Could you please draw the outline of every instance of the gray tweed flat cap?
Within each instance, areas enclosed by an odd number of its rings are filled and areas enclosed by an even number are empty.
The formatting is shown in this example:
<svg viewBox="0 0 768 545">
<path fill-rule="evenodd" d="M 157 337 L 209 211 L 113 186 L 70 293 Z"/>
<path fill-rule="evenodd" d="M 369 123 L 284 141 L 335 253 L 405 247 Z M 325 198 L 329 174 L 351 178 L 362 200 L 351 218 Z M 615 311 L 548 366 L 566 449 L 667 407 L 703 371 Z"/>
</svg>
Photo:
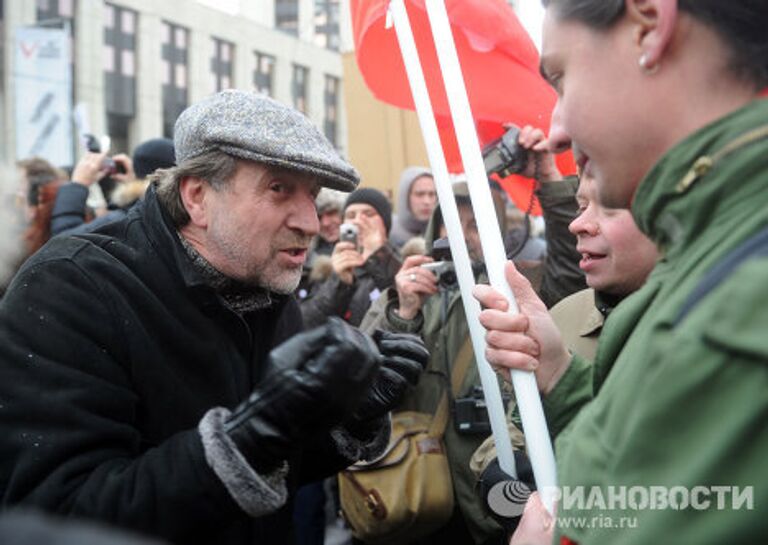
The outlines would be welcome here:
<svg viewBox="0 0 768 545">
<path fill-rule="evenodd" d="M 355 168 L 342 158 L 322 133 L 300 112 L 266 96 L 253 92 L 237 90 L 226 90 L 205 98 L 184 110 L 175 123 L 174 136 L 177 164 L 182 163 L 203 153 L 216 149 L 239 158 L 281 167 L 318 176 L 322 186 L 349 192 L 356 188 L 360 179 Z"/>
</svg>

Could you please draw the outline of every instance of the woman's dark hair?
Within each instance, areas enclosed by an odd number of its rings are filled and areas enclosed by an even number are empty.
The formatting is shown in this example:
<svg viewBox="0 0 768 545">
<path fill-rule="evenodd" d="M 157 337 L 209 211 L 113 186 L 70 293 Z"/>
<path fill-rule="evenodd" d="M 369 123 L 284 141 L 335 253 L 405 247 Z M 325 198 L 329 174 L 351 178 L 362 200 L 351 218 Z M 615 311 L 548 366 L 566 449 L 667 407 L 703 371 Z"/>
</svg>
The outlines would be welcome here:
<svg viewBox="0 0 768 545">
<path fill-rule="evenodd" d="M 732 51 L 732 58 L 728 68 L 738 77 L 754 84 L 758 90 L 768 85 L 768 33 L 765 28 L 768 21 L 768 0 L 678 0 L 678 8 L 688 13 L 717 32 Z M 625 0 L 542 0 L 543 6 L 553 8 L 558 18 L 564 20 L 575 20 L 596 29 L 606 29 L 613 25 L 625 12 Z"/>
<path fill-rule="evenodd" d="M 58 190 L 63 183 L 60 179 L 43 185 L 39 185 L 36 192 L 35 212 L 30 223 L 24 233 L 23 238 L 25 247 L 26 257 L 30 256 L 44 245 L 51 237 L 51 220 L 53 208 Z"/>
<path fill-rule="evenodd" d="M 48 184 L 58 181 L 60 182 L 66 179 L 66 174 L 61 170 L 55 167 L 47 161 L 38 157 L 26 159 L 17 162 L 17 166 L 22 170 L 28 184 L 27 193 L 26 197 L 28 206 L 38 206 L 38 198 L 40 188 Z"/>
</svg>

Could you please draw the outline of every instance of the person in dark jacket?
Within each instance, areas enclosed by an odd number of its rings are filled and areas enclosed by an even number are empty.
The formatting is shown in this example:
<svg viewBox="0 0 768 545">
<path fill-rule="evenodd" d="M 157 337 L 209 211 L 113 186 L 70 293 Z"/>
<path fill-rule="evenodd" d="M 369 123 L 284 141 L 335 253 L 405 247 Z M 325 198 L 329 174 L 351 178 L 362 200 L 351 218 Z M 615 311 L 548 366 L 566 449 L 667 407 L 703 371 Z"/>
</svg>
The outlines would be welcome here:
<svg viewBox="0 0 768 545">
<path fill-rule="evenodd" d="M 112 162 L 121 162 L 126 173 L 116 173 L 110 174 L 118 183 L 110 198 L 109 211 L 91 221 L 87 221 L 88 208 L 86 204 L 91 186 L 109 173 L 109 161 L 104 153 L 88 152 L 83 156 L 74 169 L 71 182 L 62 186 L 57 194 L 51 218 L 51 234 L 56 235 L 64 233 L 69 234 L 88 232 L 108 223 L 122 219 L 127 214 L 127 210 L 143 197 L 149 183 L 147 178 L 157 170 L 175 166 L 175 153 L 172 140 L 165 138 L 156 138 L 145 141 L 136 147 L 131 158 L 123 154 L 119 154 L 112 158 Z"/>
<path fill-rule="evenodd" d="M 345 202 L 343 214 L 344 221 L 355 225 L 358 230 L 357 243 L 342 240 L 335 245 L 332 255 L 332 272 L 330 277 L 317 285 L 301 305 L 302 315 L 307 326 L 321 325 L 331 316 L 339 316 L 356 327 L 360 324 L 372 302 L 376 300 L 384 290 L 393 285 L 395 276 L 401 265 L 398 252 L 389 242 L 388 237 L 391 227 L 391 206 L 384 194 L 374 188 L 361 188 L 351 193 Z"/>
<path fill-rule="evenodd" d="M 284 544 L 290 542 L 290 492 L 298 484 L 324 477 L 357 460 L 377 456 L 389 440 L 389 410 L 409 384 L 416 381 L 427 356 L 422 344 L 412 338 L 378 335 L 376 342 L 338 319 L 305 334 L 293 292 L 298 282 L 309 242 L 318 229 L 314 199 L 321 185 L 349 191 L 358 183 L 357 173 L 303 115 L 271 99 L 249 92 L 229 90 L 211 96 L 183 111 L 174 128 L 178 166 L 163 173 L 125 219 L 83 235 L 56 237 L 24 264 L 0 305 L 0 491 L 3 506 L 35 507 L 50 512 L 109 523 L 179 544 Z"/>
</svg>

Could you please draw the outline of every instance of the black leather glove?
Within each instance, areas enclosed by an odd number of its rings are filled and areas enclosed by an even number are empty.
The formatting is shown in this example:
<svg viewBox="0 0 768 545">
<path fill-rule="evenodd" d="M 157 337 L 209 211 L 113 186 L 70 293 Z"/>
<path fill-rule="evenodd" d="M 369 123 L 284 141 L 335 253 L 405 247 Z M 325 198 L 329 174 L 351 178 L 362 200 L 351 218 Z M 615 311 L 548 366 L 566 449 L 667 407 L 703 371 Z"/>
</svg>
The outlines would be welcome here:
<svg viewBox="0 0 768 545">
<path fill-rule="evenodd" d="M 479 490 L 484 508 L 505 530 L 508 536 L 514 533 L 520 521 L 526 501 L 531 492 L 536 490 L 535 482 L 530 461 L 523 451 L 515 450 L 514 455 L 518 479 L 515 479 L 501 469 L 497 457 L 492 461 L 482 473 L 479 483 Z M 504 489 L 496 487 L 499 483 L 504 483 Z"/>
<path fill-rule="evenodd" d="M 254 470 L 262 474 L 272 471 L 314 437 L 339 423 L 355 410 L 376 376 L 381 361 L 377 348 L 369 337 L 337 318 L 330 318 L 326 325 L 295 336 L 270 352 L 266 375 L 247 400 L 237 407 L 225 423 L 225 430 Z"/>
<path fill-rule="evenodd" d="M 381 330 L 377 330 L 372 334 L 381 355 L 381 365 L 372 385 L 354 413 L 352 420 L 358 422 L 370 421 L 385 415 L 398 404 L 406 392 L 409 385 L 415 386 L 429 359 L 429 353 L 420 337 L 410 334 L 389 332 Z"/>
</svg>

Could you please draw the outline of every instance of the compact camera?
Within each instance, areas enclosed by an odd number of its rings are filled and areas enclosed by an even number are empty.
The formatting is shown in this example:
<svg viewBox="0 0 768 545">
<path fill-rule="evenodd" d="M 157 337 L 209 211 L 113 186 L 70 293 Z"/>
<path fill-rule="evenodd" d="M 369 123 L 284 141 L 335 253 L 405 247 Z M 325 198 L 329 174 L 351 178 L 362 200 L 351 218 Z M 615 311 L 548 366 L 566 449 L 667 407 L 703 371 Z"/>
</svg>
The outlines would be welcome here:
<svg viewBox="0 0 768 545">
<path fill-rule="evenodd" d="M 482 387 L 475 386 L 470 396 L 454 399 L 453 412 L 454 422 L 457 432 L 461 434 L 474 435 L 489 435 L 491 432 L 491 428 Z M 502 392 L 502 401 L 505 411 L 512 397 L 511 393 Z"/>
<path fill-rule="evenodd" d="M 482 152 L 486 173 L 489 175 L 496 173 L 502 178 L 525 171 L 529 160 L 528 150 L 524 149 L 518 142 L 520 131 L 518 127 L 511 125 L 501 137 L 491 142 L 483 148 Z"/>
<path fill-rule="evenodd" d="M 84 134 L 86 148 L 89 152 L 100 153 L 104 150 L 108 152 L 111 144 L 111 139 L 107 136 L 102 137 L 101 141 L 91 134 Z M 127 170 L 124 164 L 109 157 L 105 157 L 102 164 L 106 171 L 106 176 L 110 176 L 116 174 L 125 174 Z"/>
<path fill-rule="evenodd" d="M 434 241 L 430 255 L 434 260 L 434 262 L 422 264 L 420 267 L 431 271 L 438 277 L 438 286 L 446 288 L 456 285 L 457 279 L 454 263 L 453 262 L 449 242 L 447 238 L 441 238 Z"/>
<path fill-rule="evenodd" d="M 350 223 L 342 223 L 340 226 L 339 240 L 341 241 L 352 242 L 355 246 L 357 250 L 358 247 L 358 235 L 359 231 L 357 225 Z"/>
</svg>

